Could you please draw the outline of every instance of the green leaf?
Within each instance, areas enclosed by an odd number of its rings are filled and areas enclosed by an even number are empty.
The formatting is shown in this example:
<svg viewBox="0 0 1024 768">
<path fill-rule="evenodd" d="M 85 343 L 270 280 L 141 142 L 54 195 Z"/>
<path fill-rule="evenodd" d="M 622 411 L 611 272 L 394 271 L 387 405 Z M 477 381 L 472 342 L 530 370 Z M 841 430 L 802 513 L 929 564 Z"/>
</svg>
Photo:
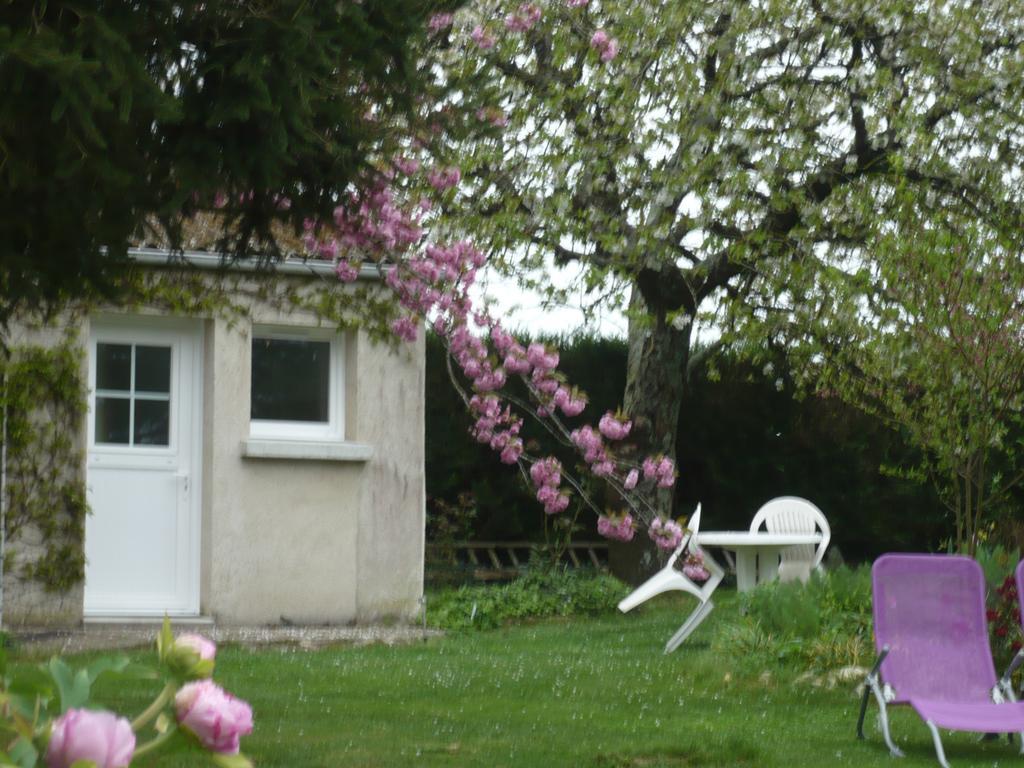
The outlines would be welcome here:
<svg viewBox="0 0 1024 768">
<path fill-rule="evenodd" d="M 129 667 L 129 659 L 125 656 L 122 655 L 113 657 L 105 657 L 98 660 L 89 665 L 86 669 L 87 677 L 89 681 L 90 685 L 100 676 L 107 673 L 120 674 Z"/>
<path fill-rule="evenodd" d="M 35 768 L 39 757 L 38 752 L 30 740 L 23 737 L 17 740 L 11 747 L 9 754 L 14 763 L 22 768 Z"/>
<path fill-rule="evenodd" d="M 60 699 L 61 712 L 65 712 L 69 709 L 83 706 L 89 698 L 91 683 L 87 670 L 83 669 L 75 671 L 57 656 L 50 660 L 48 667 L 51 676 L 56 684 Z"/>
</svg>

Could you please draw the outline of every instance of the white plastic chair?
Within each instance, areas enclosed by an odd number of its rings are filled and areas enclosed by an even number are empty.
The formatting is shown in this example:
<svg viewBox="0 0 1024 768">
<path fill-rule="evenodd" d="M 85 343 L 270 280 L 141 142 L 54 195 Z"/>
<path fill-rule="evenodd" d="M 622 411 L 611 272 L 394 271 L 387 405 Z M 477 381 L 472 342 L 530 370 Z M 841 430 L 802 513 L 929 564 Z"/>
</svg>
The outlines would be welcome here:
<svg viewBox="0 0 1024 768">
<path fill-rule="evenodd" d="M 788 547 L 781 552 L 778 573 L 781 581 L 799 579 L 804 582 L 808 580 L 812 570 L 819 569 L 830 540 L 830 528 L 824 515 L 819 508 L 806 499 L 792 496 L 783 496 L 768 501 L 755 514 L 750 527 L 751 532 L 760 531 L 762 524 L 771 533 L 815 533 L 819 528 L 823 537 L 818 545 L 808 544 Z"/>
<path fill-rule="evenodd" d="M 665 653 L 671 653 L 690 635 L 712 610 L 714 605 L 710 597 L 724 576 L 724 572 L 716 562 L 702 551 L 695 541 L 700 522 L 701 508 L 699 503 L 687 526 L 690 532 L 685 535 L 663 568 L 652 576 L 618 604 L 619 611 L 627 612 L 638 605 L 666 591 L 678 590 L 687 592 L 697 597 L 700 603 L 665 645 Z M 711 576 L 700 587 L 675 567 L 676 560 L 688 550 L 703 555 L 704 566 Z"/>
</svg>

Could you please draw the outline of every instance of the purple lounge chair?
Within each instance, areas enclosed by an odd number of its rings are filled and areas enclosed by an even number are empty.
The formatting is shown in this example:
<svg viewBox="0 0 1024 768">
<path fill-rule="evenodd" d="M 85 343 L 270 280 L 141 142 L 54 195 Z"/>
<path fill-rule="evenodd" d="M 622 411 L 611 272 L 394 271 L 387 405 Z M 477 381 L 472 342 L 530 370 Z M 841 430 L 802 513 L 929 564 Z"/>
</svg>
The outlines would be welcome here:
<svg viewBox="0 0 1024 768">
<path fill-rule="evenodd" d="M 999 681 L 994 670 L 985 612 L 985 580 L 979 564 L 969 557 L 944 555 L 887 554 L 877 559 L 872 569 L 873 609 L 876 645 L 880 655 L 867 678 L 857 728 L 858 738 L 863 738 L 863 724 L 869 692 L 874 694 L 880 708 L 880 725 L 886 743 L 893 755 L 903 756 L 890 737 L 887 705 L 909 704 L 925 722 L 932 734 L 939 763 L 948 768 L 939 732 L 939 728 L 980 733 L 1024 733 L 1024 703 L 1014 702 L 1008 680 L 1010 671 Z"/>
</svg>

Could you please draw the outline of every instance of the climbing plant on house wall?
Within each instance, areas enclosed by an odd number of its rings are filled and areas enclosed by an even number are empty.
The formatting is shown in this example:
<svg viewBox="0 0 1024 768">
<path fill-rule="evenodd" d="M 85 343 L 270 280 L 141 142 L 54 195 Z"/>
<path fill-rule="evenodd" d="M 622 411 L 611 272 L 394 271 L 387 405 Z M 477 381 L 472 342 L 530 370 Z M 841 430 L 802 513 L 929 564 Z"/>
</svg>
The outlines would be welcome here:
<svg viewBox="0 0 1024 768">
<path fill-rule="evenodd" d="M 34 528 L 40 539 L 41 554 L 22 561 L 17 544 L 5 553 L 4 571 L 15 569 L 20 576 L 38 581 L 53 591 L 65 590 L 82 580 L 84 573 L 84 528 L 87 511 L 79 434 L 86 407 L 86 392 L 78 337 L 71 333 L 55 346 L 21 346 L 11 348 L 0 362 L 3 380 L 3 404 L 6 415 L 6 534 L 8 539 L 18 541 L 20 534 Z"/>
</svg>

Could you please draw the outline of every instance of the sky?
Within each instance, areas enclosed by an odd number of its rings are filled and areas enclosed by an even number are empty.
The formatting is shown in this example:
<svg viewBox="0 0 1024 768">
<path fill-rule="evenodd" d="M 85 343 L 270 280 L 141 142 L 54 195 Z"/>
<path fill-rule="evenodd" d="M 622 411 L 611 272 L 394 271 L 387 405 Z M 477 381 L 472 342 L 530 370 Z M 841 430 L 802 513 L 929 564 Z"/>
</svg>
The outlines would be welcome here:
<svg viewBox="0 0 1024 768">
<path fill-rule="evenodd" d="M 585 297 L 579 292 L 575 300 L 555 307 L 545 307 L 543 298 L 539 293 L 521 288 L 513 278 L 504 277 L 489 269 L 484 269 L 478 278 L 477 292 L 473 299 L 475 303 L 482 299 L 492 302 L 492 316 L 502 319 L 502 325 L 508 329 L 524 331 L 530 335 L 545 334 L 571 335 L 577 331 L 607 337 L 625 338 L 627 331 L 627 320 L 621 312 L 602 310 L 589 324 L 581 308 Z M 551 272 L 559 286 L 569 285 L 574 271 L 568 269 L 556 269 Z"/>
</svg>

